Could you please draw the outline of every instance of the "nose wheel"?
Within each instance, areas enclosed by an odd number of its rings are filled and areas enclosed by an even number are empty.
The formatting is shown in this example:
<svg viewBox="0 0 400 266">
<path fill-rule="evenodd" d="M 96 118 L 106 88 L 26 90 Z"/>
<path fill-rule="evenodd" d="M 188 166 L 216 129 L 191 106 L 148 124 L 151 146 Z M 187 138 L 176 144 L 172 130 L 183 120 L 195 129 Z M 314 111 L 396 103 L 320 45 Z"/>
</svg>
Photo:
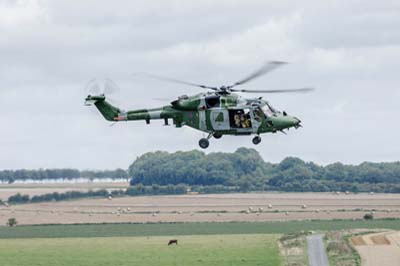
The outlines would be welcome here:
<svg viewBox="0 0 400 266">
<path fill-rule="evenodd" d="M 259 136 L 255 136 L 252 140 L 253 144 L 257 145 L 258 144 L 261 142 L 261 137 Z"/>
</svg>

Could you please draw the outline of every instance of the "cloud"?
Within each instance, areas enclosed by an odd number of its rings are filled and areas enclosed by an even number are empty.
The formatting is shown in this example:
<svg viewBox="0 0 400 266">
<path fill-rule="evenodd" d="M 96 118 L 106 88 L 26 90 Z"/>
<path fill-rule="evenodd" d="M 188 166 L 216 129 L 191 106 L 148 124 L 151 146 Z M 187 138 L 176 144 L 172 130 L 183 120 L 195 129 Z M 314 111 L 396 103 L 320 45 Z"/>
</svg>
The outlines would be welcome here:
<svg viewBox="0 0 400 266">
<path fill-rule="evenodd" d="M 229 84 L 241 78 L 268 60 L 287 60 L 290 64 L 245 86 L 252 89 L 316 86 L 317 92 L 305 95 L 264 95 L 273 105 L 301 118 L 305 127 L 286 136 L 277 134 L 264 135 L 262 144 L 256 147 L 266 160 L 277 161 L 292 155 L 323 163 L 341 160 L 351 163 L 365 161 L 397 160 L 400 150 L 397 135 L 400 126 L 392 121 L 400 114 L 396 100 L 399 96 L 397 72 L 400 64 L 396 56 L 400 53 L 400 7 L 397 1 L 272 1 L 181 1 L 177 0 L 159 1 L 79 1 L 19 0 L 0 2 L 0 118 L 4 126 L 0 132 L 1 145 L 0 168 L 76 167 L 81 168 L 126 168 L 133 159 L 146 152 L 159 149 L 171 151 L 197 149 L 197 141 L 203 134 L 197 131 L 163 126 L 161 120 L 148 126 L 141 122 L 122 123 L 111 127 L 95 110 L 83 107 L 84 85 L 94 77 L 110 77 L 121 87 L 121 91 L 113 97 L 120 101 L 119 105 L 124 108 L 155 107 L 166 103 L 151 100 L 155 97 L 173 99 L 179 95 L 197 93 L 198 89 L 135 78 L 132 73 L 144 71 L 211 85 Z M 250 138 L 225 136 L 220 140 L 212 140 L 209 151 L 232 151 L 241 146 L 252 146 Z"/>
<path fill-rule="evenodd" d="M 9 1 L 3 1 L 0 4 L 0 26 L 2 29 L 17 30 L 21 27 L 25 25 L 29 25 L 33 23 L 37 23 L 46 19 L 46 10 L 40 5 L 39 1 L 23 0 L 17 0 L 13 1 L 7 0 Z"/>
</svg>

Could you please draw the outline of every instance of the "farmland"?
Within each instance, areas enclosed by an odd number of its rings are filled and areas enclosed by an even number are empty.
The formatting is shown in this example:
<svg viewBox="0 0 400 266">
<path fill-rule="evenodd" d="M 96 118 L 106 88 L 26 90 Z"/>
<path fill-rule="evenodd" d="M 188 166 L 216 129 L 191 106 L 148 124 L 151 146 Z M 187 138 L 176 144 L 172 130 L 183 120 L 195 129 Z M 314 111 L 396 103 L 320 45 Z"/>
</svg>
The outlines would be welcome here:
<svg viewBox="0 0 400 266">
<path fill-rule="evenodd" d="M 400 230 L 400 220 L 396 219 L 390 219 L 386 220 L 377 220 L 369 221 L 359 220 L 355 221 L 351 220 L 324 220 L 302 221 L 270 222 L 246 222 L 206 223 L 174 223 L 120 224 L 86 224 L 64 225 L 31 225 L 12 227 L 0 226 L 0 239 L 5 238 L 63 238 L 68 237 L 72 238 L 95 237 L 124 237 L 157 236 L 203 235 L 211 235 L 216 234 L 220 235 L 239 234 L 279 234 L 294 233 L 302 231 L 325 231 L 349 229 L 364 228 L 374 229 L 380 228 Z"/>
<path fill-rule="evenodd" d="M 385 266 L 398 265 L 400 261 L 400 232 L 392 231 L 386 231 L 382 232 L 354 237 L 351 239 L 352 243 L 361 256 L 364 265 L 369 266 Z"/>
<path fill-rule="evenodd" d="M 0 206 L 0 224 L 4 225 L 10 217 L 15 217 L 20 225 L 37 224 L 118 223 L 165 223 L 188 222 L 244 222 L 249 221 L 253 222 L 303 220 L 361 219 L 365 213 L 373 212 L 375 218 L 400 218 L 400 194 L 370 194 L 364 193 L 360 194 L 312 193 L 250 193 L 248 194 L 220 194 L 198 195 L 125 197 L 109 199 L 102 198 L 28 204 Z"/>
<path fill-rule="evenodd" d="M 59 266 L 68 265 L 102 266 L 107 265 L 147 265 L 151 266 L 176 265 L 216 265 L 220 266 L 229 265 L 266 265 L 274 266 L 281 265 L 282 260 L 279 254 L 277 242 L 278 235 L 241 235 L 183 236 L 179 237 L 179 245 L 167 246 L 169 238 L 164 236 L 150 237 L 121 237 L 99 238 L 62 238 L 40 239 L 16 239 L 0 240 L 0 255 L 3 266 L 20 265 L 28 265 L 32 266 L 43 265 L 55 265 Z"/>
<path fill-rule="evenodd" d="M 374 231 L 378 229 L 400 230 L 400 194 L 350 193 L 288 193 L 266 192 L 265 193 L 207 194 L 93 198 L 0 206 L 0 224 L 4 226 L 9 218 L 16 218 L 19 224 L 15 227 L 0 226 L 0 256 L 4 265 L 107 265 L 195 265 L 282 265 L 283 261 L 307 265 L 306 245 L 291 246 L 300 242 L 296 239 L 283 245 L 278 239 L 289 234 L 304 235 L 314 232 L 341 231 L 347 229 L 351 232 L 358 232 L 358 228 Z M 50 191 L 70 191 L 76 188 L 72 186 L 55 184 L 45 186 L 4 186 L 0 191 L 0 197 L 19 191 L 34 195 Z M 83 189 L 122 189 L 127 184 L 102 185 L 79 187 Z M 179 246 L 167 246 L 168 239 L 178 239 Z M 374 219 L 366 221 L 361 218 L 367 213 L 372 214 Z M 355 261 L 350 256 L 346 261 Z"/>
<path fill-rule="evenodd" d="M 89 224 L 67 225 L 29 225 L 13 227 L 0 227 L 0 256 L 2 260 L 2 265 L 8 266 L 21 265 L 55 265 L 59 266 L 68 265 L 124 265 L 251 265 L 281 265 L 284 260 L 298 263 L 294 265 L 306 265 L 305 246 L 292 246 L 290 242 L 287 248 L 283 248 L 278 239 L 283 235 L 303 235 L 297 232 L 326 231 L 361 228 L 368 232 L 381 228 L 400 230 L 400 220 L 393 219 L 368 221 L 336 220 L 302 221 L 272 222 L 241 222 L 219 223 L 174 223 L 140 224 Z M 178 239 L 178 245 L 167 246 L 169 239 Z M 359 229 L 347 231 L 359 232 Z"/>
</svg>

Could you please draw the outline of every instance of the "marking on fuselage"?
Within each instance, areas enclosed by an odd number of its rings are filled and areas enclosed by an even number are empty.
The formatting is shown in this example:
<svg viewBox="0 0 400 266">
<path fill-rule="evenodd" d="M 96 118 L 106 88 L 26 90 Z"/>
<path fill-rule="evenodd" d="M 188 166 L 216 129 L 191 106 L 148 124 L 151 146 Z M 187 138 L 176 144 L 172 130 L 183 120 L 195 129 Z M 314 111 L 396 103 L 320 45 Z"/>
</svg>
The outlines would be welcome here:
<svg viewBox="0 0 400 266">
<path fill-rule="evenodd" d="M 204 95 L 202 98 L 201 96 L 199 107 L 198 105 L 199 123 L 199 129 L 203 131 L 207 131 L 206 117 L 206 113 L 204 109 L 200 107 L 205 106 L 205 100 Z"/>
<path fill-rule="evenodd" d="M 149 111 L 150 120 L 151 119 L 160 119 L 161 117 L 161 112 L 163 111 L 159 110 L 156 110 L 158 111 Z"/>
<path fill-rule="evenodd" d="M 199 110 L 198 113 L 199 111 L 199 126 L 200 130 L 206 131 L 207 130 L 206 121 L 206 113 L 203 109 L 203 111 Z"/>
<path fill-rule="evenodd" d="M 210 119 L 212 128 L 215 130 L 228 130 L 230 129 L 229 120 L 229 115 L 227 110 L 222 108 L 217 108 L 219 109 L 215 109 L 211 110 L 210 115 Z"/>
</svg>

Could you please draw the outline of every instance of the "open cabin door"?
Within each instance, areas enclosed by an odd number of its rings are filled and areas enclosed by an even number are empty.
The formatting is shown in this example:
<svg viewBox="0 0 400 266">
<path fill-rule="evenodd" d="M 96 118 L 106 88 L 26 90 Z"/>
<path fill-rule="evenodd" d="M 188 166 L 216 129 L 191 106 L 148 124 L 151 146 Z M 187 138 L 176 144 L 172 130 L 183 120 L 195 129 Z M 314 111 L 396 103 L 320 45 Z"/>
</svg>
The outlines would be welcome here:
<svg viewBox="0 0 400 266">
<path fill-rule="evenodd" d="M 247 107 L 249 108 L 244 108 L 230 109 L 229 112 L 230 125 L 231 129 L 235 130 L 237 134 L 246 134 L 257 133 L 258 129 L 262 122 L 262 117 L 258 114 L 256 109 L 252 107 Z"/>
<path fill-rule="evenodd" d="M 252 130 L 252 117 L 251 112 L 249 108 L 236 108 L 234 109 L 230 109 L 229 112 L 230 128 L 233 130 L 238 134 L 251 134 Z"/>
</svg>

